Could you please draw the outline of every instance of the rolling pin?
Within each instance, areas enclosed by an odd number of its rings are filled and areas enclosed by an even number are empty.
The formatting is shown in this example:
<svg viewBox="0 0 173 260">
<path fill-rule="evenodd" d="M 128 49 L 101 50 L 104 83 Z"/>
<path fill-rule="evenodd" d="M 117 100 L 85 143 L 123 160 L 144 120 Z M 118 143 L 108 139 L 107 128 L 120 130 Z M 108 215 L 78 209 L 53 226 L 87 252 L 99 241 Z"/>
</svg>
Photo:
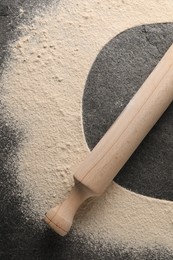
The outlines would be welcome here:
<svg viewBox="0 0 173 260">
<path fill-rule="evenodd" d="M 44 221 L 55 231 L 62 236 L 66 235 L 70 229 L 73 221 L 74 216 L 80 205 L 89 197 L 101 195 L 110 184 L 113 179 L 117 174 L 144 138 L 171 103 L 173 99 L 173 44 L 171 46 L 158 64 L 131 100 L 123 111 L 110 128 L 87 157 L 78 167 L 74 175 L 75 184 L 67 199 L 61 204 L 49 210 L 45 215 Z"/>
</svg>

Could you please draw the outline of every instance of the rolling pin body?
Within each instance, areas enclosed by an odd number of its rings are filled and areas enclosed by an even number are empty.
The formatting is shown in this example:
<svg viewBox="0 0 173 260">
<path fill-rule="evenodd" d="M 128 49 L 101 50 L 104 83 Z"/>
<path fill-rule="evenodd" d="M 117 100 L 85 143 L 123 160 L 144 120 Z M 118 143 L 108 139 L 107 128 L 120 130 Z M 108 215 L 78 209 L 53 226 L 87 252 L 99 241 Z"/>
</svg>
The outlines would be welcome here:
<svg viewBox="0 0 173 260">
<path fill-rule="evenodd" d="M 47 212 L 45 220 L 57 233 L 64 235 L 68 232 L 71 226 L 73 218 L 78 208 L 86 198 L 93 196 L 97 196 L 104 192 L 114 178 L 144 138 L 171 103 L 173 99 L 173 45 L 172 45 L 159 63 L 120 115 L 103 137 L 84 161 L 78 167 L 74 175 L 75 185 L 71 193 L 65 202 Z"/>
</svg>

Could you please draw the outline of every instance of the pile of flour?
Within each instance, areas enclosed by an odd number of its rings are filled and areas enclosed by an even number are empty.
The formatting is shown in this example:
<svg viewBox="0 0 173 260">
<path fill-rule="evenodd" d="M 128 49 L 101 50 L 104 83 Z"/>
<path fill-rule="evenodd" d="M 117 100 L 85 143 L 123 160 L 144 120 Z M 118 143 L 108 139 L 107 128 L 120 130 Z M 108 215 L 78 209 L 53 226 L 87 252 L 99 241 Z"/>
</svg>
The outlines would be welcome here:
<svg viewBox="0 0 173 260">
<path fill-rule="evenodd" d="M 31 202 L 30 207 L 23 205 L 23 212 L 39 222 L 49 208 L 62 201 L 70 190 L 73 184 L 73 174 L 77 165 L 89 152 L 83 132 L 81 104 L 84 87 L 88 72 L 98 53 L 105 44 L 118 33 L 130 27 L 146 23 L 171 21 L 172 17 L 173 6 L 170 2 L 151 0 L 149 9 L 145 0 L 135 1 L 125 0 L 124 4 L 120 1 L 77 0 L 73 1 L 62 0 L 58 4 L 54 3 L 43 13 L 34 18 L 31 24 L 22 25 L 20 29 L 22 36 L 10 45 L 10 57 L 6 62 L 2 80 L 4 89 L 3 102 L 6 108 L 5 116 L 7 121 L 15 120 L 19 124 L 24 133 L 24 139 L 18 154 L 18 182 L 23 188 L 23 197 L 29 197 Z M 173 231 L 173 203 L 149 198 L 135 194 L 113 183 L 108 190 L 102 197 L 98 198 L 82 207 L 77 215 L 73 229 L 74 234 L 89 236 L 90 240 L 98 241 L 104 240 L 114 244 L 114 240 L 138 246 L 157 244 L 173 249 Z"/>
</svg>

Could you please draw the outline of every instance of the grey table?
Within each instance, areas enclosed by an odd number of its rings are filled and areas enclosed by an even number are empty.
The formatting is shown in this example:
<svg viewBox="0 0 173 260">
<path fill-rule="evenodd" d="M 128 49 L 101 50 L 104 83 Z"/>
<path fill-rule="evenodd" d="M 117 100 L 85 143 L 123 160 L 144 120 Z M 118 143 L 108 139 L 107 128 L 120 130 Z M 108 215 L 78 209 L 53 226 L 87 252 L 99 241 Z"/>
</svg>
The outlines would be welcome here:
<svg viewBox="0 0 173 260">
<path fill-rule="evenodd" d="M 170 23 L 164 24 L 143 25 L 127 30 L 111 40 L 101 51 L 98 55 L 91 69 L 86 82 L 83 100 L 83 117 L 84 129 L 87 142 L 91 150 L 110 126 L 152 70 L 167 49 L 173 41 L 173 24 Z M 0 259 L 14 259 L 18 260 L 45 259 L 58 259 L 62 260 L 73 259 L 104 259 L 131 260 L 138 259 L 143 260 L 158 259 L 169 260 L 173 259 L 173 252 L 169 252 L 163 248 L 157 249 L 157 252 L 150 249 L 146 248 L 134 254 L 134 250 L 125 250 L 124 246 L 116 247 L 111 252 L 105 251 L 101 246 L 94 251 L 89 248 L 87 250 L 82 239 L 77 243 L 69 241 L 68 236 L 64 238 L 59 237 L 48 228 L 43 234 L 31 219 L 26 221 L 26 216 L 22 215 L 21 208 L 22 198 L 19 194 L 20 188 L 16 181 L 16 166 L 12 163 L 7 165 L 6 162 L 13 150 L 14 157 L 21 139 L 16 135 L 15 127 L 10 127 L 6 125 L 3 116 L 3 107 L 0 111 L 0 206 Z M 123 186 L 137 193 L 156 198 L 168 200 L 173 200 L 173 115 L 173 106 L 171 105 L 120 172 L 114 181 Z M 24 19 L 31 19 L 29 14 L 34 13 L 34 0 L 8 0 L 4 1 L 0 0 L 0 63 L 2 72 L 4 59 L 8 54 L 8 41 L 17 37 L 16 26 Z M 21 17 L 18 10 L 22 7 L 25 11 L 25 15 Z M 36 3 L 41 5 L 42 1 Z"/>
</svg>

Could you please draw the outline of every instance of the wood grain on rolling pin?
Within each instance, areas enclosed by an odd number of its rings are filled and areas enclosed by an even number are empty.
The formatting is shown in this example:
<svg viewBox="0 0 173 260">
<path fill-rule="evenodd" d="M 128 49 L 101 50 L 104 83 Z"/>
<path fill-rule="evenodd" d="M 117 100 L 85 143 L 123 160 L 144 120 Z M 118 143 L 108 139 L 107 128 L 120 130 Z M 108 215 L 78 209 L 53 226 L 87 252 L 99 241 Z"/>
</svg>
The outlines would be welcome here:
<svg viewBox="0 0 173 260">
<path fill-rule="evenodd" d="M 115 122 L 92 151 L 83 163 L 81 163 L 74 176 L 75 178 L 83 183 L 97 194 L 102 193 L 132 154 L 137 147 L 167 108 L 173 100 L 173 44 L 165 55 L 129 103 Z"/>
<path fill-rule="evenodd" d="M 83 201 L 92 196 L 96 196 L 104 192 L 112 180 L 123 166 L 147 134 L 164 112 L 173 100 L 173 45 L 172 45 L 157 66 L 134 96 L 115 122 L 103 137 L 84 161 L 77 169 L 76 173 L 74 175 L 75 185 L 70 195 L 65 202 L 47 212 L 44 220 L 59 234 L 64 235 L 68 232 L 71 226 L 73 218 L 78 208 L 82 203 Z"/>
</svg>

